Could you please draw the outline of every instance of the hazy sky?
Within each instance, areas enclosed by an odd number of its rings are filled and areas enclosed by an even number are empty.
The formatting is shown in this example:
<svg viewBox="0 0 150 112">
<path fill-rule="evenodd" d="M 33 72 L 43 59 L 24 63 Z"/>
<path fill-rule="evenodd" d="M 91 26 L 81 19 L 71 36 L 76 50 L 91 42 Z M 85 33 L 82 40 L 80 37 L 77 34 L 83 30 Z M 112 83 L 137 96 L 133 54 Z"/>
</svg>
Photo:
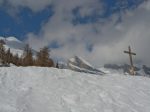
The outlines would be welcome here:
<svg viewBox="0 0 150 112">
<path fill-rule="evenodd" d="M 78 55 L 84 58 L 93 64 L 97 66 L 101 66 L 105 63 L 128 63 L 129 61 L 128 56 L 122 52 L 127 49 L 129 44 L 136 54 L 138 55 L 134 57 L 134 62 L 141 62 L 150 65 L 150 57 L 149 59 L 150 51 L 150 0 L 0 0 L 0 36 L 15 36 L 21 40 L 29 43 L 34 49 L 38 49 L 46 45 L 51 48 L 51 55 L 57 59 L 67 59 L 75 55 Z"/>
</svg>

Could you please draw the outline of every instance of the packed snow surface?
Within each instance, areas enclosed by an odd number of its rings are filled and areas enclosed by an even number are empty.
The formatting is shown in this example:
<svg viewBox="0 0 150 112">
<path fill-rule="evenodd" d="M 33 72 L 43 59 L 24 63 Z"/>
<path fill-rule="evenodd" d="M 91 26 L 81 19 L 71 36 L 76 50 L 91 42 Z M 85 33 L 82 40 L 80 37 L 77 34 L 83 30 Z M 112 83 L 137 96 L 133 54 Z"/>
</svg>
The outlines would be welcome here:
<svg viewBox="0 0 150 112">
<path fill-rule="evenodd" d="M 139 76 L 131 76 L 127 75 L 115 74 L 95 75 L 75 72 L 68 70 L 61 70 L 53 68 L 28 67 L 11 67 L 7 68 L 2 66 L 0 69 L 0 112 L 150 112 L 150 78 Z"/>
</svg>

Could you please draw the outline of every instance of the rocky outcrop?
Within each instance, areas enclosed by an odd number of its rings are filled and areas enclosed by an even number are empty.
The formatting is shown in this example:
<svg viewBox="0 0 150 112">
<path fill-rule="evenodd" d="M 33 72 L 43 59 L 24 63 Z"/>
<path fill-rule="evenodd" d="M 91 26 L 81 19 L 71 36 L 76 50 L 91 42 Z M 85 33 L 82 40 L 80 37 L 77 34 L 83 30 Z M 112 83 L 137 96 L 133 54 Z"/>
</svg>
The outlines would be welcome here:
<svg viewBox="0 0 150 112">
<path fill-rule="evenodd" d="M 97 74 L 101 75 L 105 73 L 95 68 L 86 61 L 80 57 L 76 56 L 74 56 L 74 57 L 68 60 L 68 64 L 67 64 L 69 69 L 79 72 L 81 72 L 93 74 Z"/>
</svg>

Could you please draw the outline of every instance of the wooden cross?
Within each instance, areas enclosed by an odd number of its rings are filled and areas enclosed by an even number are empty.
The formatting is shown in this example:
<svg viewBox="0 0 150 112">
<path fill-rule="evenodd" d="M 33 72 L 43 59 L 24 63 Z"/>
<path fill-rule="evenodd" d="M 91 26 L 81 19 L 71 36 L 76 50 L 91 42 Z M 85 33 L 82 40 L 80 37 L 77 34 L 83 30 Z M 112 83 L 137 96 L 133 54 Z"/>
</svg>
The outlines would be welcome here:
<svg viewBox="0 0 150 112">
<path fill-rule="evenodd" d="M 135 75 L 134 67 L 132 57 L 132 55 L 136 55 L 136 53 L 134 53 L 131 51 L 131 47 L 129 45 L 128 50 L 130 51 L 125 51 L 123 52 L 129 54 L 130 62 L 131 66 L 130 70 L 129 70 L 131 75 Z"/>
</svg>

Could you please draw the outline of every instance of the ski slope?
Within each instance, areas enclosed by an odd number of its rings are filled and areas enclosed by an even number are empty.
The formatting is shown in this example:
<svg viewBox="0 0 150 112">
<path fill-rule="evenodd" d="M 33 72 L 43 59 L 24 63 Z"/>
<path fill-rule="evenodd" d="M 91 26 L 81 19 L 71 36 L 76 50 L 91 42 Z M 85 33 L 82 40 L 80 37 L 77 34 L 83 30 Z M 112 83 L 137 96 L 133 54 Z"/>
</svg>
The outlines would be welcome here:
<svg viewBox="0 0 150 112">
<path fill-rule="evenodd" d="M 132 76 L 116 74 L 96 75 L 82 73 L 74 72 L 70 70 L 61 70 L 53 68 L 28 67 L 27 67 L 1 67 L 0 70 L 0 112 L 150 112 L 150 78 L 139 76 Z"/>
</svg>

